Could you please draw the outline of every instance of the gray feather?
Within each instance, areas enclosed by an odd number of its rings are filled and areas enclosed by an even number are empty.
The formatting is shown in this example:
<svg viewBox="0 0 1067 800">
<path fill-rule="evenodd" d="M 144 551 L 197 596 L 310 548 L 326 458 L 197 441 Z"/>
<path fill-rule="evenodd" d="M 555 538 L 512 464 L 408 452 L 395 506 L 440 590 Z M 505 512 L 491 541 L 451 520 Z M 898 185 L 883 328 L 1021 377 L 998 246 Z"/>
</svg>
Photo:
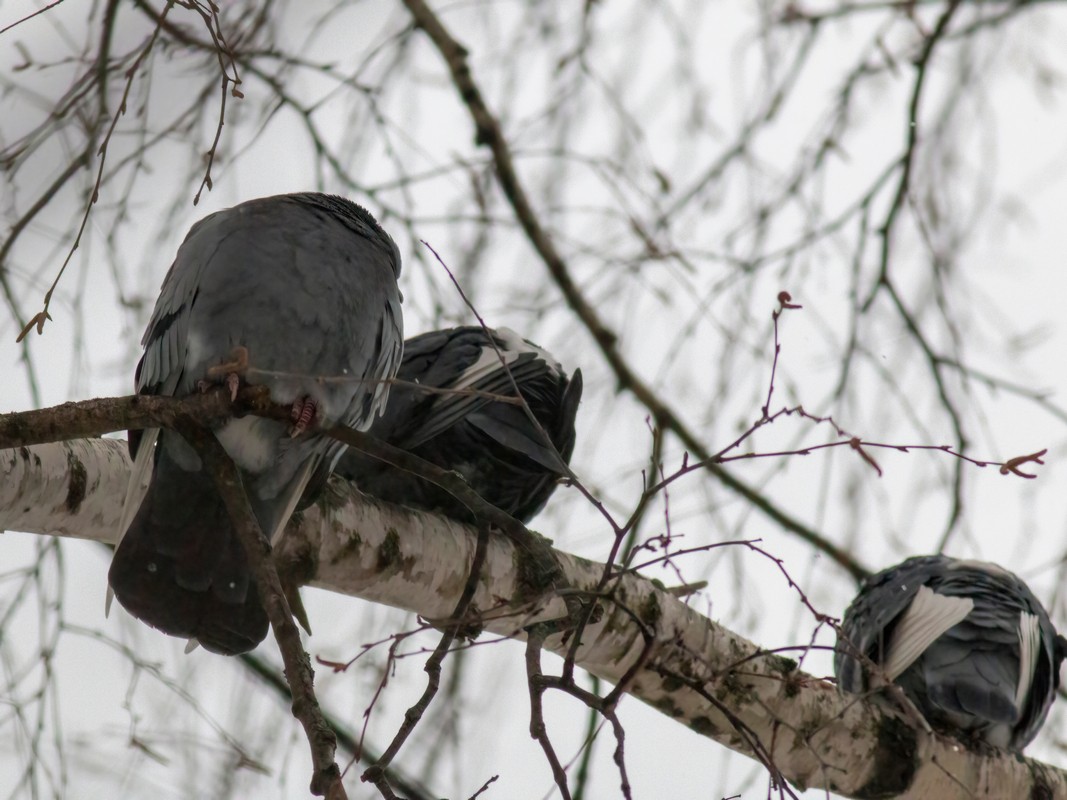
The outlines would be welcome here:
<svg viewBox="0 0 1067 800">
<path fill-rule="evenodd" d="M 410 384 L 395 386 L 383 416 L 369 429 L 372 436 L 411 452 L 443 468 L 459 472 L 483 498 L 522 521 L 530 519 L 545 504 L 566 469 L 575 442 L 575 421 L 582 388 L 580 371 L 568 378 L 559 363 L 543 350 L 507 329 L 486 332 L 480 327 L 467 326 L 426 333 L 408 340 L 397 378 Z M 469 511 L 447 493 L 409 473 L 398 470 L 350 449 L 337 465 L 337 473 L 355 482 L 360 490 L 389 501 L 432 510 L 469 522 Z M 499 401 L 492 396 L 514 397 L 516 384 L 540 426 L 533 424 L 521 406 Z"/>
</svg>

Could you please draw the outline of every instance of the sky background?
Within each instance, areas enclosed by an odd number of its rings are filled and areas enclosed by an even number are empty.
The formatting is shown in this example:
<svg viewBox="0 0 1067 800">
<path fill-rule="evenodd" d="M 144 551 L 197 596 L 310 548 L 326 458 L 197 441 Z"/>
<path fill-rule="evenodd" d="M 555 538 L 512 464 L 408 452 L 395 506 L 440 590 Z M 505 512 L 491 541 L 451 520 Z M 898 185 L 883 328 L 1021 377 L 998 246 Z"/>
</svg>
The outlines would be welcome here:
<svg viewBox="0 0 1067 800">
<path fill-rule="evenodd" d="M 759 418 L 773 358 L 771 314 L 783 289 L 805 308 L 783 315 L 773 408 L 798 405 L 873 443 L 955 445 L 957 435 L 924 354 L 879 282 L 879 228 L 890 207 L 907 136 L 916 57 L 945 6 L 919 2 L 914 17 L 877 4 L 810 22 L 836 4 L 800 4 L 809 21 L 787 24 L 781 3 L 611 3 L 584 16 L 577 3 L 476 2 L 434 5 L 471 54 L 472 69 L 514 148 L 519 173 L 580 287 L 615 332 L 626 360 L 715 451 Z M 372 209 L 402 248 L 406 334 L 473 320 L 422 239 L 451 267 L 488 324 L 513 327 L 586 377 L 572 467 L 613 513 L 624 518 L 638 498 L 651 440 L 645 410 L 617 382 L 514 222 L 438 54 L 416 33 L 400 3 L 275 4 L 263 29 L 245 3 L 226 8 L 221 27 L 236 44 L 271 40 L 293 63 L 265 54 L 242 67 L 244 99 L 230 98 L 210 192 L 192 206 L 218 119 L 218 65 L 195 48 L 161 44 L 131 85 L 130 100 L 110 142 L 108 179 L 58 289 L 44 333 L 14 344 L 70 250 L 99 161 L 65 186 L 19 236 L 1 264 L 8 298 L 0 313 L 0 404 L 5 411 L 130 392 L 143 328 L 174 252 L 192 222 L 213 211 L 256 196 L 313 189 L 341 192 Z M 935 549 L 998 562 L 1026 579 L 1062 628 L 1067 628 L 1063 578 L 1067 420 L 1063 363 L 1067 185 L 1065 10 L 1052 3 L 998 18 L 1007 6 L 984 4 L 959 12 L 927 68 L 908 201 L 891 236 L 890 276 L 932 348 L 970 371 L 940 370 L 973 458 L 997 460 L 1049 448 L 1032 482 L 967 465 L 960 474 L 960 515 L 950 527 L 957 461 L 946 454 L 876 451 L 882 478 L 846 449 L 736 463 L 729 470 L 874 569 Z M 28 748 L 15 706 L 43 725 L 34 782 L 44 797 L 65 780 L 71 797 L 305 797 L 307 749 L 296 723 L 235 664 L 167 639 L 118 611 L 103 619 L 108 555 L 97 545 L 11 533 L 0 539 L 0 666 L 0 795 L 31 796 L 18 781 Z M 446 679 L 454 685 L 398 762 L 443 795 L 468 796 L 499 773 L 486 797 L 552 797 L 554 789 L 543 756 L 530 738 L 521 645 L 499 642 L 453 658 Z M 67 3 L 2 35 L 4 237 L 84 143 L 84 124 L 48 116 L 55 98 L 73 98 L 102 24 L 97 5 Z M 846 571 L 749 507 L 707 474 L 693 474 L 673 484 L 639 532 L 646 539 L 669 530 L 680 548 L 750 537 L 781 559 L 820 611 L 839 616 L 857 588 Z M 707 579 L 693 607 L 765 647 L 807 644 L 816 625 L 773 563 L 746 549 L 727 546 L 646 573 L 669 584 Z M 763 769 L 628 698 L 620 706 L 634 797 L 764 797 Z M 346 661 L 364 644 L 415 624 L 410 615 L 361 601 L 305 589 L 312 657 Z M 533 525 L 564 550 L 601 560 L 610 548 L 611 531 L 575 490 L 561 489 Z M 343 675 L 319 669 L 316 685 L 328 709 L 358 731 L 385 662 L 380 647 Z M 402 658 L 367 727 L 368 740 L 381 748 L 422 686 L 424 656 Z M 757 433 L 744 448 L 770 453 L 830 441 L 832 429 L 793 416 Z M 545 712 L 553 742 L 565 761 L 579 751 L 588 715 L 574 701 L 552 695 Z M 127 68 L 153 29 L 142 12 L 123 5 L 116 19 L 112 54 Z M 619 796 L 607 731 L 598 739 L 590 798 Z M 1028 754 L 1061 765 L 1067 727 L 1056 708 Z M 232 741 L 238 741 L 270 770 L 232 772 Z M 0 29 L 39 6 L 17 2 L 0 7 Z M 829 675 L 830 654 L 816 649 L 805 656 L 806 671 Z M 200 17 L 175 7 L 170 18 L 202 37 Z M 282 74 L 292 103 L 277 103 L 265 75 Z M 678 468 L 684 448 L 668 436 L 663 470 Z M 126 83 L 116 76 L 106 94 L 110 120 Z M 90 88 L 74 107 L 98 110 Z M 847 374 L 842 367 L 853 335 L 858 345 Z M 372 796 L 353 777 L 350 796 Z M 48 673 L 38 653 L 55 648 Z M 278 664 L 270 641 L 258 652 Z M 148 140 L 146 159 L 131 157 Z"/>
</svg>

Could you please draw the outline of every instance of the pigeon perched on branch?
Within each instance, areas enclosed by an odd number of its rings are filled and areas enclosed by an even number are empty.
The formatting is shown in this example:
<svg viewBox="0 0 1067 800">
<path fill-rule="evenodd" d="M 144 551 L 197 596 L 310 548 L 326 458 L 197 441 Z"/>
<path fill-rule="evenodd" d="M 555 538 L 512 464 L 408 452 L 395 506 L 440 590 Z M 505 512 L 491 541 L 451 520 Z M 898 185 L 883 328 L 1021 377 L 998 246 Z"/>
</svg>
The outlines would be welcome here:
<svg viewBox="0 0 1067 800">
<path fill-rule="evenodd" d="M 559 363 L 548 353 L 505 327 L 496 330 L 467 326 L 426 333 L 406 340 L 403 361 L 384 413 L 368 432 L 389 444 L 408 451 L 440 467 L 460 473 L 483 499 L 525 523 L 546 504 L 561 477 L 565 476 L 575 441 L 575 419 L 582 391 L 581 371 L 568 378 Z M 470 512 L 450 494 L 413 474 L 394 468 L 350 447 L 338 463 L 335 473 L 354 481 L 360 491 L 392 502 L 438 512 L 462 521 L 470 521 Z M 518 387 L 531 413 L 518 402 L 514 386 Z"/>
<path fill-rule="evenodd" d="M 1017 751 L 1025 747 L 1036 735 L 1045 720 L 1059 684 L 1059 669 L 1067 650 L 1067 640 L 1057 634 L 1045 609 L 1021 579 L 996 564 L 931 555 L 911 558 L 868 579 L 844 615 L 835 654 L 834 668 L 840 690 L 858 694 L 877 687 L 880 674 L 897 684 L 934 728 L 959 738 Z"/>
<path fill-rule="evenodd" d="M 403 344 L 399 250 L 368 211 L 345 199 L 315 192 L 255 199 L 208 216 L 192 226 L 165 279 L 144 339 L 135 385 L 141 394 L 183 396 L 216 382 L 226 385 L 235 396 L 240 382 L 269 387 L 273 402 L 292 405 L 292 424 L 251 416 L 229 420 L 212 431 L 238 467 L 253 511 L 265 535 L 275 540 L 297 505 L 311 475 L 331 468 L 344 446 L 316 431 L 338 423 L 365 430 L 385 405 L 392 376 L 400 365 Z M 230 655 L 251 650 L 265 637 L 268 625 L 244 551 L 213 482 L 193 448 L 175 431 L 154 429 L 130 435 L 135 461 L 123 516 L 123 532 L 108 577 L 118 601 L 135 617 L 169 634 L 194 639 L 207 649 Z"/>
</svg>

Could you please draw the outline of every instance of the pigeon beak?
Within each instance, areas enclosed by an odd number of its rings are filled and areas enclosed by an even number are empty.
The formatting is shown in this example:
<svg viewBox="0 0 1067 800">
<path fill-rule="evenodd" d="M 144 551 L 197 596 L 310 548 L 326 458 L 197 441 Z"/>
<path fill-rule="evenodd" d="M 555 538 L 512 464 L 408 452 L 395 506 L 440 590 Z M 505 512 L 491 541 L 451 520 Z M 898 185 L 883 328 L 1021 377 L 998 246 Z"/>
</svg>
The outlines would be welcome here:
<svg viewBox="0 0 1067 800">
<path fill-rule="evenodd" d="M 109 584 L 106 594 L 105 607 L 105 618 L 109 617 L 110 612 L 115 595 L 114 591 Z"/>
<path fill-rule="evenodd" d="M 199 647 L 200 645 L 199 641 L 195 638 L 190 638 L 187 643 L 184 649 L 184 654 L 188 655 Z"/>
</svg>

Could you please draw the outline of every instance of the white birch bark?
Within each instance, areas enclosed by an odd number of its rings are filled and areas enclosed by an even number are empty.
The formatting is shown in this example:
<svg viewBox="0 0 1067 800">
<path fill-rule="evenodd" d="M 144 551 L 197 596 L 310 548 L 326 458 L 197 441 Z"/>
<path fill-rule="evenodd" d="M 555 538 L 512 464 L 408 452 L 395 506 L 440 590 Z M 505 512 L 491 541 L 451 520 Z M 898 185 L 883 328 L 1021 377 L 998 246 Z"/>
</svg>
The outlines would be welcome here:
<svg viewBox="0 0 1067 800">
<path fill-rule="evenodd" d="M 790 660 L 763 653 L 752 643 L 709 620 L 643 578 L 630 575 L 617 583 L 614 603 L 603 603 L 604 614 L 585 629 L 575 662 L 590 673 L 617 683 L 645 649 L 641 629 L 624 607 L 655 632 L 655 648 L 627 691 L 694 730 L 750 757 L 753 749 L 734 724 L 693 686 L 698 685 L 734 716 L 764 747 L 781 773 L 798 787 L 822 787 L 846 796 L 949 800 L 981 798 L 1067 798 L 1067 772 L 1007 753 L 977 754 L 948 739 L 924 732 L 885 703 L 840 697 L 832 685 L 798 671 Z M 345 485 L 333 485 L 326 498 L 289 526 L 284 547 L 310 547 L 317 565 L 311 585 L 406 609 L 431 620 L 449 616 L 466 581 L 476 539 L 474 531 L 445 519 L 366 500 Z M 123 440 L 87 439 L 0 451 L 0 530 L 69 536 L 114 542 L 130 463 Z M 524 625 L 563 616 L 564 604 L 556 597 L 535 605 L 501 607 L 501 598 L 521 598 L 514 547 L 502 537 L 493 538 L 473 606 L 486 615 L 485 629 L 521 639 Z M 572 587 L 589 590 L 598 584 L 604 566 L 564 553 L 558 555 Z M 563 655 L 567 648 L 558 635 L 549 637 L 545 647 Z"/>
</svg>

